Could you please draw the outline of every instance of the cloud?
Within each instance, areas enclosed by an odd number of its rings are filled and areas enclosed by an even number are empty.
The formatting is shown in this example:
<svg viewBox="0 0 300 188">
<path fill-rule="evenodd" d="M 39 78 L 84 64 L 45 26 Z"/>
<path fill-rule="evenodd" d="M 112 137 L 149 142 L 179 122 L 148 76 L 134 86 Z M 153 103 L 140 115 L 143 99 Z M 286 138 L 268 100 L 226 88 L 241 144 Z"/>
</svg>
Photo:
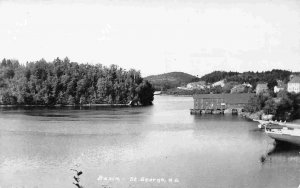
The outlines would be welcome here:
<svg viewBox="0 0 300 188">
<path fill-rule="evenodd" d="M 64 1 L 52 0 L 47 2 L 41 1 L 29 1 L 32 3 L 23 3 L 19 1 L 2 1 L 0 8 L 0 25 L 5 27 L 0 27 L 1 54 L 0 59 L 13 57 L 23 62 L 44 58 L 51 61 L 58 56 L 64 57 L 68 56 L 71 60 L 79 62 L 101 62 L 105 64 L 118 64 L 126 68 L 136 68 L 141 70 L 144 75 L 155 74 L 170 71 L 183 71 L 199 75 L 210 72 L 216 69 L 235 70 L 240 71 L 279 68 L 293 69 L 300 72 L 299 60 L 300 42 L 300 1 L 287 1 L 283 0 L 271 1 L 267 0 L 253 1 L 249 0 L 235 1 L 226 1 L 214 0 L 186 1 L 180 0 L 176 2 L 166 0 L 162 2 L 134 1 L 127 2 L 113 1 L 116 3 L 90 1 L 86 3 L 82 1 Z M 16 43 L 11 41 L 17 39 Z"/>
</svg>

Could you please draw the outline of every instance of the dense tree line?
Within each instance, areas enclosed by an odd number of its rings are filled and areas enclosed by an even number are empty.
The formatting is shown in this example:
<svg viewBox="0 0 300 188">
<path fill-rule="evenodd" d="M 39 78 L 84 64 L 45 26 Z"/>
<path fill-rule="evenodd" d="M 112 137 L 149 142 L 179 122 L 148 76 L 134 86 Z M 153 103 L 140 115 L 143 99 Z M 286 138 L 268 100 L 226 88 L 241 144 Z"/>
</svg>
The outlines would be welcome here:
<svg viewBox="0 0 300 188">
<path fill-rule="evenodd" d="M 127 71 L 115 65 L 108 67 L 103 66 L 100 64 L 93 65 L 87 64 L 80 64 L 70 61 L 67 57 L 63 60 L 57 58 L 51 62 L 47 62 L 43 59 L 35 62 L 30 62 L 25 65 L 21 65 L 17 60 L 3 59 L 0 65 L 0 104 L 9 105 L 69 105 L 92 104 L 126 104 L 132 101 L 138 102 L 143 105 L 148 105 L 152 103 L 154 90 L 151 84 L 142 78 L 140 72 L 133 69 Z"/>
<path fill-rule="evenodd" d="M 256 87 L 256 84 L 260 82 L 264 82 L 267 83 L 269 88 L 272 89 L 273 89 L 273 87 L 277 85 L 277 81 L 275 80 L 281 80 L 285 83 L 287 83 L 289 81 L 289 77 L 292 73 L 292 72 L 284 70 L 273 69 L 272 71 L 258 72 L 245 72 L 238 75 L 232 76 L 228 78 L 227 77 L 227 81 L 235 81 L 241 83 L 247 82 Z"/>
<path fill-rule="evenodd" d="M 265 114 L 273 114 L 277 120 L 291 120 L 295 119 L 300 118 L 300 94 L 290 93 L 286 91 L 281 91 L 276 94 L 273 94 L 273 96 L 269 94 L 264 93 L 257 95 L 250 99 L 250 103 L 246 106 L 245 110 L 252 113 L 257 112 L 262 110 Z"/>
<path fill-rule="evenodd" d="M 231 77 L 238 75 L 240 74 L 237 72 L 233 72 L 229 71 L 231 72 L 221 71 L 214 71 L 214 72 L 207 74 L 201 77 L 200 80 L 205 81 L 207 83 L 212 83 Z"/>
</svg>

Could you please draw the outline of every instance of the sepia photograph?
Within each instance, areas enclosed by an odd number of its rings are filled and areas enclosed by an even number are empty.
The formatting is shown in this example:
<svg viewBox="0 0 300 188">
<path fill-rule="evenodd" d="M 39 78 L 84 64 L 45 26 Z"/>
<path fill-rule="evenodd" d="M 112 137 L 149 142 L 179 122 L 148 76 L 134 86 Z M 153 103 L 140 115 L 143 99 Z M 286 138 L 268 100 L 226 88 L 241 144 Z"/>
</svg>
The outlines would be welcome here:
<svg viewBox="0 0 300 188">
<path fill-rule="evenodd" d="M 300 188 L 300 0 L 0 0 L 0 188 Z"/>
</svg>

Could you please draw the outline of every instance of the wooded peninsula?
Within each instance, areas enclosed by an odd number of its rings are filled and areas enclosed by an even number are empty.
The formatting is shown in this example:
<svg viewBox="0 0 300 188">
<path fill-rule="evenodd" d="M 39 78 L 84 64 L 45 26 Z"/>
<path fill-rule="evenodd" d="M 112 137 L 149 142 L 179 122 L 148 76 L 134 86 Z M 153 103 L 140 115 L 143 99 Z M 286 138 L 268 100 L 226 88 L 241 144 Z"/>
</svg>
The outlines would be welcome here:
<svg viewBox="0 0 300 188">
<path fill-rule="evenodd" d="M 133 69 L 127 70 L 114 65 L 107 67 L 100 64 L 93 65 L 89 64 L 81 64 L 70 61 L 67 57 L 62 60 L 58 58 L 49 63 L 43 59 L 33 62 L 28 62 L 24 65 L 20 64 L 18 60 L 6 59 L 2 60 L 0 66 L 0 105 L 41 105 L 45 106 L 64 105 L 105 104 L 129 104 L 148 105 L 152 104 L 154 89 L 150 83 L 142 78 L 140 72 Z"/>
</svg>

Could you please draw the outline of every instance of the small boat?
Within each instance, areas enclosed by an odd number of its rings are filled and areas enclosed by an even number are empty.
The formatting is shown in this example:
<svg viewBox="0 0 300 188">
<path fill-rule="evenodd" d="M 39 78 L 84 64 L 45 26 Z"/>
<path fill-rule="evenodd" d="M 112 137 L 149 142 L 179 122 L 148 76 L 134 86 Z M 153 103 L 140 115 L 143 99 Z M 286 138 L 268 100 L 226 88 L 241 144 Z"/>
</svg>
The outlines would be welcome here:
<svg viewBox="0 0 300 188">
<path fill-rule="evenodd" d="M 271 123 L 268 121 L 261 120 L 255 119 L 253 119 L 253 121 L 257 121 L 259 123 L 258 126 L 259 129 L 262 129 L 269 124 Z"/>
<path fill-rule="evenodd" d="M 283 122 L 273 121 L 267 121 L 268 123 L 264 122 L 266 121 L 261 121 L 263 122 L 260 122 L 261 126 L 264 127 L 265 133 L 270 137 L 274 139 L 278 142 L 281 142 L 293 144 L 299 146 L 300 146 L 300 125 Z"/>
<path fill-rule="evenodd" d="M 283 126 L 279 124 L 280 123 L 276 121 L 272 121 L 258 120 L 254 119 L 253 121 L 255 121 L 259 122 L 258 127 L 260 129 L 264 129 L 265 127 L 268 128 L 282 128 Z"/>
</svg>

